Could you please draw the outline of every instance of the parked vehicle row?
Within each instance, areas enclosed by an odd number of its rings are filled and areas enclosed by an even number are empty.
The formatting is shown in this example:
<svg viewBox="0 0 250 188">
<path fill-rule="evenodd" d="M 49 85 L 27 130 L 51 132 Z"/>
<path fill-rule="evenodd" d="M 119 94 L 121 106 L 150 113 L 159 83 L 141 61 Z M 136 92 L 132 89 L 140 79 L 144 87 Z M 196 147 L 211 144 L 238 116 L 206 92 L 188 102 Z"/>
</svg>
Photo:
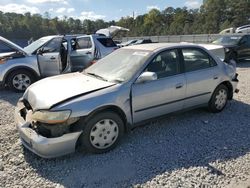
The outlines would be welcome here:
<svg viewBox="0 0 250 188">
<path fill-rule="evenodd" d="M 228 59 L 234 58 L 233 59 L 237 60 L 235 61 L 239 61 L 243 59 L 249 59 L 250 57 L 250 35 L 237 35 L 233 34 L 235 35 L 225 35 L 219 38 L 212 43 L 224 46 L 226 50 L 226 55 Z"/>
<path fill-rule="evenodd" d="M 55 157 L 74 152 L 76 147 L 80 146 L 90 152 L 97 153 L 107 152 L 116 146 L 126 132 L 140 123 L 153 118 L 177 111 L 204 106 L 208 107 L 210 111 L 216 113 L 221 111 L 225 108 L 227 101 L 232 99 L 238 83 L 236 71 L 234 67 L 221 61 L 217 56 L 201 46 L 192 44 L 173 44 L 155 43 L 153 44 L 135 45 L 121 48 L 106 56 L 82 72 L 67 74 L 44 79 L 30 86 L 19 101 L 15 113 L 17 126 L 23 145 L 33 152 L 40 156 L 47 158 Z"/>
<path fill-rule="evenodd" d="M 233 27 L 222 30 L 219 34 L 230 34 L 239 33 L 243 33 L 247 34 L 250 33 L 250 25 L 244 25 L 242 26 L 241 26 L 237 28 L 235 28 Z"/>
</svg>

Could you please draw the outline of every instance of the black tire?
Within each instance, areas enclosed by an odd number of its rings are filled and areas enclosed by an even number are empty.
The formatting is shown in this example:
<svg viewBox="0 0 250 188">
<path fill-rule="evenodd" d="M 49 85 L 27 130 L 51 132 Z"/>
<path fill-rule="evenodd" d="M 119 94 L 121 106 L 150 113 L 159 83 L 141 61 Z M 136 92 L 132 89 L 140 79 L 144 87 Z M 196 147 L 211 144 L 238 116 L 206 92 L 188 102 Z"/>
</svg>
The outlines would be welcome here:
<svg viewBox="0 0 250 188">
<path fill-rule="evenodd" d="M 208 107 L 210 112 L 215 113 L 221 112 L 226 106 L 228 99 L 229 95 L 229 91 L 227 87 L 224 85 L 222 84 L 218 86 L 215 90 L 209 102 Z M 225 97 L 224 95 L 225 93 Z"/>
<path fill-rule="evenodd" d="M 102 112 L 95 115 L 91 117 L 88 121 L 84 123 L 84 121 L 80 120 L 79 122 L 83 128 L 83 132 L 79 139 L 80 142 L 84 149 L 91 153 L 98 153 L 98 154 L 107 152 L 115 148 L 121 139 L 124 133 L 124 123 L 120 117 L 120 116 L 113 112 Z M 93 143 L 95 139 L 97 140 L 101 140 L 100 143 L 106 142 L 105 141 L 105 136 L 107 141 L 108 142 L 112 142 L 102 147 L 99 143 L 95 144 Z M 115 122 L 110 129 L 106 127 L 108 129 L 105 129 L 105 123 L 101 124 L 106 120 L 109 121 L 109 125 L 111 121 L 112 122 Z M 119 135 L 115 136 L 113 134 L 113 132 Z M 102 127 L 97 129 L 96 127 Z M 111 131 L 112 128 L 115 129 Z M 99 126 L 96 125 L 99 123 Z M 116 126 L 117 124 L 117 128 L 115 128 Z M 102 129 L 101 131 L 100 133 L 100 129 Z M 98 134 L 96 135 L 93 134 Z"/>
<path fill-rule="evenodd" d="M 7 78 L 7 80 L 6 82 L 9 88 L 14 91 L 17 92 L 24 92 L 27 88 L 29 86 L 33 83 L 35 82 L 35 78 L 33 74 L 29 71 L 25 70 L 17 70 L 12 72 L 11 72 Z M 20 75 L 21 80 L 17 80 Z M 19 81 L 21 82 L 19 83 L 17 83 Z M 16 84 L 15 83 L 16 81 Z M 18 85 L 19 84 L 21 85 Z"/>
</svg>

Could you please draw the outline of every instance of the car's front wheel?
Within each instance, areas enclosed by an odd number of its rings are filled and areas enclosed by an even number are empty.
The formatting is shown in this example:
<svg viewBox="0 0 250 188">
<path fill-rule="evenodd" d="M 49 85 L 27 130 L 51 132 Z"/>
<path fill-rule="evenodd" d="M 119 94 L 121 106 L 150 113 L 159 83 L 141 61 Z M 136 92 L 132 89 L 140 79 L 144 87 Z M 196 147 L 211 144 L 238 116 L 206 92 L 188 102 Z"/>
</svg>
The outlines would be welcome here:
<svg viewBox="0 0 250 188">
<path fill-rule="evenodd" d="M 7 84 L 11 90 L 18 92 L 24 92 L 35 80 L 34 76 L 28 71 L 24 70 L 16 70 L 18 71 L 14 71 L 8 76 L 7 83 Z"/>
<path fill-rule="evenodd" d="M 103 153 L 109 151 L 115 147 L 117 145 L 124 133 L 124 124 L 122 120 L 118 114 L 111 112 L 103 112 L 95 115 L 90 118 L 85 124 L 83 129 L 83 133 L 80 138 L 80 141 L 85 149 L 90 152 L 93 153 Z"/>
<path fill-rule="evenodd" d="M 214 113 L 217 113 L 222 111 L 225 107 L 227 103 L 228 99 L 228 88 L 224 85 L 219 85 L 215 90 L 209 102 L 209 110 Z"/>
</svg>

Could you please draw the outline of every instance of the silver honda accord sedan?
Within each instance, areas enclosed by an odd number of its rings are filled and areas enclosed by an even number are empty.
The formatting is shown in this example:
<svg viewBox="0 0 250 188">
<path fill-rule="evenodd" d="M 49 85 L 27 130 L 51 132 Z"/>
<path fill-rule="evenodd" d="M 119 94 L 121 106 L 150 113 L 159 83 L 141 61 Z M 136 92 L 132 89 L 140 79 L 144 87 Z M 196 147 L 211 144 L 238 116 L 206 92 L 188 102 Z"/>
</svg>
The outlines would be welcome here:
<svg viewBox="0 0 250 188">
<path fill-rule="evenodd" d="M 232 99 L 234 92 L 237 92 L 237 75 L 234 67 L 225 63 L 201 46 L 190 44 L 170 44 L 156 43 L 124 47 L 107 56 L 82 72 L 67 74 L 44 79 L 30 86 L 19 101 L 15 113 L 15 117 L 21 140 L 24 146 L 41 157 L 50 158 L 59 156 L 74 152 L 76 147 L 82 147 L 86 150 L 93 153 L 102 153 L 113 149 L 119 142 L 126 132 L 140 123 L 169 113 L 197 107 L 207 106 L 210 111 L 214 113 L 220 112 L 225 108 L 227 101 Z"/>
</svg>

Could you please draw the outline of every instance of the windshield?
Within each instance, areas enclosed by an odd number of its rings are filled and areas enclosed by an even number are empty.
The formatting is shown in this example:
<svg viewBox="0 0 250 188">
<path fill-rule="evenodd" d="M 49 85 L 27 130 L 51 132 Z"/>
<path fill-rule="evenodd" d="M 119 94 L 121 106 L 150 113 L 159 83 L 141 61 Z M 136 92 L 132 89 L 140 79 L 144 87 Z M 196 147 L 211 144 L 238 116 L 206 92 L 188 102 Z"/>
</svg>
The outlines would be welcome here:
<svg viewBox="0 0 250 188">
<path fill-rule="evenodd" d="M 242 37 L 243 36 L 224 36 L 218 39 L 213 42 L 214 44 L 229 45 L 236 45 Z"/>
<path fill-rule="evenodd" d="M 51 37 L 43 37 L 37 40 L 26 47 L 24 49 L 25 52 L 29 54 L 31 54 L 41 47 L 43 45 L 48 41 L 52 39 L 54 37 L 49 36 Z"/>
<path fill-rule="evenodd" d="M 151 52 L 149 51 L 140 50 L 124 49 L 120 49 L 118 50 L 117 50 L 100 60 L 98 62 L 86 69 L 85 69 L 84 73 L 92 75 L 101 78 L 110 82 L 122 82 L 127 81 L 132 78 L 134 74 L 135 74 L 148 58 L 151 54 Z"/>
</svg>

